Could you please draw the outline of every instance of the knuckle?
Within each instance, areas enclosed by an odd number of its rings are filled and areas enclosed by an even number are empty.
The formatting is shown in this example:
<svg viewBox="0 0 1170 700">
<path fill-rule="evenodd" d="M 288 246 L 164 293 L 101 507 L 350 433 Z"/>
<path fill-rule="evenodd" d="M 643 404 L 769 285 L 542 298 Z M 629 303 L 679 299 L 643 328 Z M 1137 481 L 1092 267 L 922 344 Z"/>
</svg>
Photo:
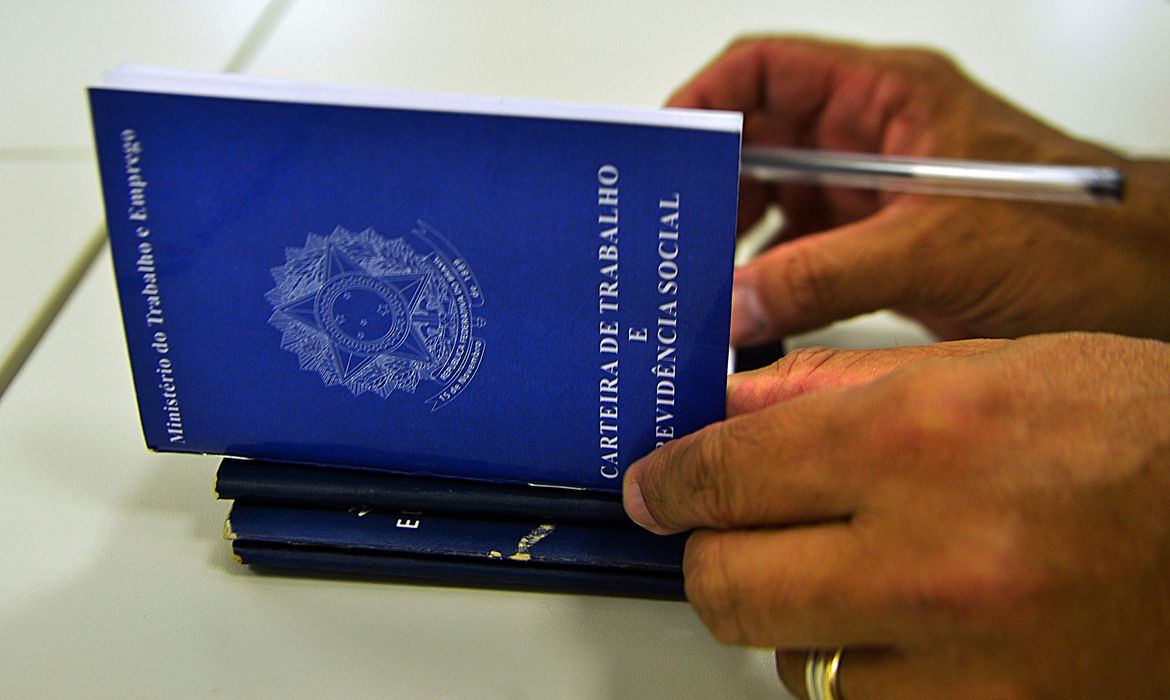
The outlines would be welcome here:
<svg viewBox="0 0 1170 700">
<path fill-rule="evenodd" d="M 907 397 L 906 402 L 908 406 L 900 425 L 903 441 L 910 445 L 923 445 L 933 449 L 939 438 L 950 435 L 960 430 L 963 423 L 963 416 L 966 412 L 964 405 L 965 399 L 949 395 L 936 395 Z"/>
<path fill-rule="evenodd" d="M 749 632 L 744 621 L 751 618 L 746 614 L 741 579 L 732 569 L 732 559 L 727 552 L 725 538 L 718 533 L 707 531 L 700 531 L 693 534 L 688 541 L 684 561 L 684 579 L 687 598 L 704 624 L 716 639 L 725 644 L 743 644 L 749 640 Z"/>
<path fill-rule="evenodd" d="M 925 70 L 938 74 L 945 73 L 953 73 L 957 71 L 957 65 L 953 59 L 948 55 L 935 51 L 921 48 L 917 48 L 912 51 L 913 60 Z"/>
<path fill-rule="evenodd" d="M 716 529 L 727 529 L 739 523 L 743 507 L 741 490 L 738 486 L 739 481 L 731 474 L 734 467 L 730 458 L 729 445 L 736 440 L 734 424 L 725 422 L 719 430 L 709 431 L 706 438 L 697 444 L 695 458 L 692 463 L 690 490 L 697 518 L 707 526 Z"/>
<path fill-rule="evenodd" d="M 1041 700 L 1046 696 L 1042 694 L 1032 685 L 1021 680 L 1011 679 L 1000 679 L 992 688 L 991 692 L 986 697 L 993 697 L 997 700 Z"/>
<path fill-rule="evenodd" d="M 789 376 L 809 374 L 817 370 L 829 361 L 838 353 L 836 349 L 818 346 L 806 346 L 791 350 L 775 366 Z"/>
<path fill-rule="evenodd" d="M 670 529 L 684 529 L 690 526 L 685 523 L 684 502 L 687 494 L 680 488 L 685 485 L 670 475 L 680 474 L 685 464 L 682 454 L 682 445 L 667 445 L 643 458 L 644 463 L 636 478 L 643 502 L 650 515 L 660 526 Z"/>
<path fill-rule="evenodd" d="M 1000 637 L 1005 633 L 1005 626 L 1025 623 L 1031 613 L 1053 594 L 1053 582 L 1032 564 L 1024 549 L 1016 543 L 1001 542 L 972 551 L 968 547 L 961 552 L 953 552 L 948 561 L 936 563 L 934 572 L 916 596 L 916 604 L 942 627 L 944 634 L 951 635 L 956 631 L 970 638 L 989 639 Z"/>
<path fill-rule="evenodd" d="M 951 57 L 938 51 L 918 46 L 909 46 L 891 50 L 895 58 L 901 63 L 917 73 L 928 76 L 935 76 L 958 72 L 957 64 Z"/>
<path fill-rule="evenodd" d="M 1031 610 L 1034 601 L 1043 597 L 1044 587 L 1038 577 L 1028 575 L 1019 570 L 1001 570 L 997 571 L 967 571 L 964 577 L 963 586 L 944 600 L 947 606 L 944 610 L 948 617 L 969 634 L 977 637 L 1002 636 L 1005 624 L 1009 626 Z"/>
<path fill-rule="evenodd" d="M 926 459 L 926 463 L 938 463 L 943 457 L 967 454 L 972 446 L 971 442 L 983 433 L 983 429 L 991 429 L 991 422 L 1002 420 L 1004 413 L 1003 397 L 974 382 L 964 382 L 962 392 L 922 391 L 922 386 L 938 386 L 937 381 L 912 369 L 907 371 L 907 380 L 891 390 L 895 392 L 891 405 L 896 407 L 881 424 L 886 438 L 911 455 L 918 455 Z"/>
<path fill-rule="evenodd" d="M 819 321 L 832 301 L 833 276 L 828 266 L 815 251 L 816 247 L 808 245 L 793 245 L 781 261 L 780 268 L 777 272 L 777 277 L 785 287 L 784 295 L 799 318 Z"/>
<path fill-rule="evenodd" d="M 737 35 L 730 40 L 726 46 L 724 52 L 728 53 L 732 51 L 756 45 L 762 43 L 768 39 L 762 34 L 750 33 L 742 33 Z"/>
<path fill-rule="evenodd" d="M 782 359 L 770 366 L 773 378 L 781 386 L 803 386 L 809 378 L 841 354 L 841 350 L 818 346 L 807 346 L 790 350 Z"/>
<path fill-rule="evenodd" d="M 746 515 L 751 504 L 744 502 L 745 493 L 732 451 L 745 442 L 760 439 L 749 431 L 737 426 L 735 421 L 725 421 L 707 427 L 651 454 L 638 479 L 644 501 L 658 525 L 677 530 L 701 527 L 723 530 L 739 525 Z"/>
</svg>

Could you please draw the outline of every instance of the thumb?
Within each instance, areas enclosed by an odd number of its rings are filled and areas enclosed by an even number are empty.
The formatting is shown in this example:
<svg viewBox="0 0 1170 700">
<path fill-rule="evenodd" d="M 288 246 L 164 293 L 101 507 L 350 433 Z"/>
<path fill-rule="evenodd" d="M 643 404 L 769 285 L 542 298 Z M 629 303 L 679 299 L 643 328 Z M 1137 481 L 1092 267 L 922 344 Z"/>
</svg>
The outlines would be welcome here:
<svg viewBox="0 0 1170 700">
<path fill-rule="evenodd" d="M 966 357 L 984 352 L 1007 341 L 999 340 L 968 340 L 926 345 L 870 350 L 839 349 L 810 347 L 795 350 L 768 367 L 729 376 L 727 388 L 727 413 L 728 417 L 760 410 L 770 405 L 816 390 L 849 387 L 874 381 L 904 367 L 923 360 Z"/>
<path fill-rule="evenodd" d="M 782 242 L 736 270 L 733 286 L 730 341 L 736 346 L 756 345 L 870 311 L 894 307 L 915 308 L 924 306 L 922 280 L 931 266 L 945 256 L 938 233 L 946 233 L 938 214 L 950 211 L 934 205 L 922 205 L 913 199 L 903 199 L 864 219 L 831 230 Z"/>
</svg>

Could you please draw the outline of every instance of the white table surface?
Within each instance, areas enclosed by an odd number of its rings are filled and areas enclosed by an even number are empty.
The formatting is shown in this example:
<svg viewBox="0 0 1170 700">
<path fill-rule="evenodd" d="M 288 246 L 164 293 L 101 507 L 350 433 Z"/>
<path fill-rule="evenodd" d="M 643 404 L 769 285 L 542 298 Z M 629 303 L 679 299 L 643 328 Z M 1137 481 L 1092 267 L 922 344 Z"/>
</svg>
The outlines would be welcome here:
<svg viewBox="0 0 1170 700">
<path fill-rule="evenodd" d="M 139 430 L 108 257 L 104 251 L 0 402 L 0 697 L 504 697 L 775 697 L 780 693 L 766 652 L 721 647 L 709 637 L 686 604 L 252 575 L 232 561 L 219 532 L 227 508 L 210 496 L 215 459 L 147 453 Z M 718 3 L 680 2 L 294 2 L 282 13 L 263 14 L 264 2 L 46 2 L 0 6 L 0 163 L 0 357 L 4 357 L 102 218 L 81 90 L 106 67 L 127 60 L 209 70 L 226 65 L 261 17 L 275 18 L 272 34 L 258 45 L 247 71 L 277 77 L 543 98 L 654 105 L 736 34 L 769 31 L 828 34 L 871 41 L 931 44 L 949 50 L 984 82 L 1071 131 L 1134 151 L 1170 154 L 1169 1 L 1142 0 L 1084 3 L 1068 0 L 995 0 L 941 4 L 924 0 Z M 880 345 L 920 341 L 915 329 L 879 315 L 800 338 L 799 343 Z"/>
<path fill-rule="evenodd" d="M 255 0 L 226 3 L 128 1 L 83 3 L 47 0 L 30 3 L 0 1 L 0 156 L 0 361 L 16 352 L 71 265 L 102 223 L 102 213 L 90 132 L 85 87 L 98 82 L 104 70 L 122 62 L 162 63 L 215 71 L 228 63 L 263 10 L 264 2 Z M 0 394 L 5 376 L 0 372 Z"/>
</svg>

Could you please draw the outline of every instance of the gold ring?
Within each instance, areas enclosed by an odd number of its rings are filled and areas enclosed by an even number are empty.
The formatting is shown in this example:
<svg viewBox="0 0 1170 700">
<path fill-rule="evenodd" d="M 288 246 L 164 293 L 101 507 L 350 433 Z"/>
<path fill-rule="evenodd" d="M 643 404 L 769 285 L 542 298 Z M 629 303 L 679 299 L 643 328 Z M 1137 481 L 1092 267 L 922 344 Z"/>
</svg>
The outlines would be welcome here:
<svg viewBox="0 0 1170 700">
<path fill-rule="evenodd" d="M 806 657 L 805 668 L 805 686 L 809 700 L 843 700 L 840 690 L 838 677 L 843 648 L 838 648 L 832 652 L 827 652 L 819 649 L 811 650 Z"/>
</svg>

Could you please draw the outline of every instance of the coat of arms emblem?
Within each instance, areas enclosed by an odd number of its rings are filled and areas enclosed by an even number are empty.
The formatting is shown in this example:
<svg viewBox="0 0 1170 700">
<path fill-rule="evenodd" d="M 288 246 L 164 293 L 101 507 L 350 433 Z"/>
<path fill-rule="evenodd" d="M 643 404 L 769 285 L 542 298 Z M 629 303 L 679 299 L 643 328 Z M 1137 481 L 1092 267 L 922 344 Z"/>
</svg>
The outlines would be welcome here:
<svg viewBox="0 0 1170 700">
<path fill-rule="evenodd" d="M 304 247 L 286 249 L 286 263 L 271 270 L 276 286 L 265 295 L 274 310 L 268 322 L 282 332 L 281 347 L 298 355 L 301 369 L 318 373 L 327 386 L 343 385 L 355 396 L 370 392 L 385 398 L 397 391 L 414 394 L 422 383 L 434 383 L 434 393 L 426 401 L 435 411 L 460 394 L 473 379 L 483 358 L 484 341 L 474 333 L 485 324 L 479 313 L 484 297 L 473 272 L 453 245 L 432 227 L 421 220 L 408 235 L 388 240 L 369 228 L 357 234 L 339 226 L 328 236 L 309 233 Z"/>
</svg>

